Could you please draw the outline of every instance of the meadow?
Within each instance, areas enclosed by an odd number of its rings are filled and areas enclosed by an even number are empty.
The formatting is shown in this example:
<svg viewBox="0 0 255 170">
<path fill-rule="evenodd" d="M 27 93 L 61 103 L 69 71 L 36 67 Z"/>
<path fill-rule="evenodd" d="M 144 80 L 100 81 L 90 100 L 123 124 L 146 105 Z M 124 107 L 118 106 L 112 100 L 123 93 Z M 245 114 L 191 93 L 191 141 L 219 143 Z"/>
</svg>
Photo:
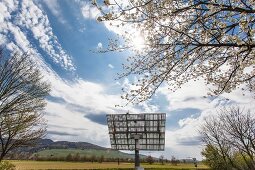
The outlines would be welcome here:
<svg viewBox="0 0 255 170">
<path fill-rule="evenodd" d="M 87 163 L 79 162 L 70 162 L 50 161 L 9 161 L 16 166 L 16 170 L 72 170 L 79 170 L 98 169 L 102 169 L 115 170 L 120 169 L 125 170 L 129 170 L 133 169 L 134 165 L 133 163 L 120 163 L 120 165 L 119 166 L 116 162 L 112 163 L 111 162 L 103 163 L 93 163 L 85 162 Z M 209 169 L 208 167 L 202 164 L 198 164 L 197 168 L 194 167 L 194 164 L 190 164 L 186 163 L 188 164 L 179 164 L 176 166 L 169 164 L 162 165 L 160 164 L 151 164 L 153 165 L 145 164 L 141 164 L 141 166 L 145 168 L 147 170 L 154 170 L 158 169 L 163 170 L 181 170 L 179 169 L 186 170 L 191 170 L 200 169 L 200 170 L 204 169 Z"/>
<path fill-rule="evenodd" d="M 83 149 L 85 150 L 79 149 L 44 149 L 46 150 L 42 150 L 36 153 L 38 156 L 38 157 L 42 158 L 57 157 L 55 158 L 65 157 L 69 154 L 76 155 L 74 154 L 79 154 L 80 157 L 84 157 L 85 156 L 88 158 L 92 156 L 99 158 L 102 156 L 104 156 L 104 158 L 134 158 L 134 155 L 125 153 L 119 151 L 113 150 L 107 150 L 89 149 Z M 146 158 L 145 156 L 141 155 L 141 158 Z"/>
</svg>

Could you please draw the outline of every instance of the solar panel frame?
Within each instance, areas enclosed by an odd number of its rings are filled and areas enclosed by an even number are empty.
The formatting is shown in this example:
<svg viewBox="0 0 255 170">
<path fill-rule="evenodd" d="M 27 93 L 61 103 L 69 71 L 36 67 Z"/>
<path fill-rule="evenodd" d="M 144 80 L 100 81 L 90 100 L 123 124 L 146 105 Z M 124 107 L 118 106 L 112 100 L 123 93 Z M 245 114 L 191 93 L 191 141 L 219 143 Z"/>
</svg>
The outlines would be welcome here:
<svg viewBox="0 0 255 170">
<path fill-rule="evenodd" d="M 135 150 L 136 146 L 135 145 L 135 136 L 139 136 L 139 150 L 163 151 L 165 147 L 165 131 L 166 113 L 142 113 L 140 114 L 110 114 L 106 115 L 108 124 L 109 134 L 110 138 L 111 148 L 117 150 Z"/>
</svg>

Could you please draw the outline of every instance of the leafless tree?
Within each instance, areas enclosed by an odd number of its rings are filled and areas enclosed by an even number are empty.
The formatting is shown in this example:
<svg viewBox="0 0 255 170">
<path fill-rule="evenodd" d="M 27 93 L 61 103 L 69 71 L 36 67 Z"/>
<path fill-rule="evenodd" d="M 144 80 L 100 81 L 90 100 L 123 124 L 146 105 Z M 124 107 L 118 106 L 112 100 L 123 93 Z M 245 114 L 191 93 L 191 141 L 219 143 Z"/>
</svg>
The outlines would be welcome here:
<svg viewBox="0 0 255 170">
<path fill-rule="evenodd" d="M 154 158 L 150 155 L 146 157 L 146 162 L 150 163 L 148 164 L 153 164 L 154 162 Z"/>
<path fill-rule="evenodd" d="M 122 35 L 125 40 L 124 45 L 120 46 L 117 41 L 110 41 L 108 51 L 127 49 L 134 49 L 135 55 L 128 58 L 128 62 L 124 66 L 125 72 L 119 76 L 124 77 L 131 75 L 137 75 L 139 79 L 135 84 L 137 88 L 127 91 L 123 97 L 129 101 L 135 103 L 143 101 L 151 97 L 162 83 L 167 83 L 170 90 L 175 90 L 191 79 L 195 80 L 201 78 L 203 78 L 207 84 L 212 84 L 215 88 L 211 88 L 210 95 L 218 95 L 224 92 L 228 93 L 241 86 L 244 90 L 254 91 L 255 73 L 254 69 L 255 55 L 255 0 L 189 0 L 129 0 L 125 1 L 113 0 L 105 0 L 103 4 L 93 0 L 93 4 L 101 11 L 101 15 L 97 20 L 124 30 Z M 132 30 L 137 30 L 144 40 L 143 48 L 138 50 L 133 46 L 137 43 L 131 41 L 137 36 Z"/>
<path fill-rule="evenodd" d="M 217 160 L 221 159 L 225 163 L 226 167 L 230 167 L 241 170 L 248 169 L 255 169 L 255 134 L 255 119 L 254 115 L 250 114 L 250 111 L 246 111 L 237 107 L 232 107 L 228 108 L 224 108 L 220 110 L 217 116 L 213 116 L 205 120 L 205 122 L 202 127 L 200 131 L 203 141 L 207 146 L 210 151 L 215 150 L 210 153 L 218 153 Z"/>
<path fill-rule="evenodd" d="M 159 161 L 163 166 L 164 162 L 164 155 L 160 155 L 159 160 Z"/>
<path fill-rule="evenodd" d="M 42 76 L 40 72 L 36 67 L 34 63 L 30 61 L 29 56 L 24 54 L 20 55 L 17 53 L 8 57 L 6 57 L 1 50 L 0 55 L 0 145 L 0 162 L 8 152 L 13 149 L 18 147 L 31 145 L 38 139 L 44 135 L 46 127 L 45 121 L 44 121 L 40 112 L 45 108 L 46 104 L 45 98 L 49 93 L 50 89 L 50 85 L 42 80 Z"/>
</svg>

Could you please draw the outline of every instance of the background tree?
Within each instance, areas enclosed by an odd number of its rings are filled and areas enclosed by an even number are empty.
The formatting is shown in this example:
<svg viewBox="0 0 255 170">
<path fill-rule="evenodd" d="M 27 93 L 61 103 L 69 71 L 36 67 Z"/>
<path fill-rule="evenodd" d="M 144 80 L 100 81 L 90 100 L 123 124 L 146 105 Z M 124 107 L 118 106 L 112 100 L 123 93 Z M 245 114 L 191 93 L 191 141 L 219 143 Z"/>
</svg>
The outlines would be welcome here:
<svg viewBox="0 0 255 170">
<path fill-rule="evenodd" d="M 48 94 L 50 90 L 50 85 L 42 80 L 43 78 L 39 71 L 35 66 L 29 59 L 29 56 L 25 55 L 14 54 L 9 57 L 4 57 L 2 50 L 0 53 L 0 162 L 8 152 L 13 149 L 19 147 L 24 146 L 28 146 L 32 145 L 40 138 L 44 135 L 46 129 L 45 122 L 42 117 L 41 111 L 43 110 L 46 104 L 45 98 Z"/>
<path fill-rule="evenodd" d="M 172 165 L 177 166 L 179 162 L 179 160 L 178 160 L 173 156 L 172 156 L 170 161 Z"/>
<path fill-rule="evenodd" d="M 229 93 L 238 87 L 254 92 L 255 72 L 254 68 L 255 58 L 255 1 L 251 0 L 224 0 L 220 1 L 216 0 L 147 0 L 129 0 L 124 2 L 115 0 L 105 0 L 104 3 L 108 8 L 102 7 L 103 4 L 98 3 L 94 0 L 93 3 L 100 10 L 102 15 L 98 17 L 98 21 L 108 22 L 109 24 L 127 30 L 123 34 L 126 43 L 120 46 L 118 41 L 110 41 L 107 51 L 120 50 L 130 48 L 134 50 L 135 55 L 128 58 L 128 62 L 124 66 L 125 72 L 119 76 L 124 77 L 131 75 L 138 75 L 139 80 L 133 83 L 138 87 L 128 92 L 122 97 L 134 103 L 144 101 L 152 96 L 160 85 L 165 82 L 169 85 L 169 90 L 175 90 L 188 81 L 203 78 L 207 84 L 212 84 L 216 88 L 211 88 L 210 95 L 217 95 L 225 92 Z M 133 33 L 134 28 L 144 39 L 142 51 L 132 47 L 136 44 L 131 42 L 137 35 Z"/>
<path fill-rule="evenodd" d="M 217 116 L 211 117 L 205 120 L 205 122 L 201 129 L 202 140 L 206 145 L 206 149 L 201 153 L 206 157 L 206 161 L 212 168 L 217 169 L 217 167 L 222 167 L 219 169 L 231 169 L 233 168 L 242 170 L 249 169 L 255 169 L 255 157 L 254 159 L 255 151 L 255 135 L 254 131 L 255 127 L 255 117 L 249 111 L 245 111 L 237 107 L 232 107 L 228 108 L 224 108 L 220 110 Z"/>
<path fill-rule="evenodd" d="M 146 160 L 149 164 L 153 164 L 154 162 L 154 158 L 150 155 L 146 157 Z"/>
<path fill-rule="evenodd" d="M 98 158 L 98 162 L 101 163 L 105 161 L 104 155 L 102 155 Z"/>
<path fill-rule="evenodd" d="M 163 166 L 164 162 L 164 155 L 160 155 L 159 160 L 159 161 Z"/>
<path fill-rule="evenodd" d="M 226 170 L 231 169 L 231 166 L 229 162 L 223 159 L 222 153 L 221 155 L 219 151 L 219 150 L 213 146 L 211 145 L 207 145 L 203 151 L 202 150 L 202 155 L 206 158 L 203 162 L 214 170 L 224 169 Z"/>
<path fill-rule="evenodd" d="M 81 161 L 84 162 L 88 161 L 87 160 L 87 156 L 85 155 L 81 157 Z"/>
<path fill-rule="evenodd" d="M 90 160 L 93 164 L 96 160 L 96 156 L 95 155 L 91 155 Z"/>
<path fill-rule="evenodd" d="M 81 157 L 79 153 L 76 153 L 73 157 L 73 161 L 77 162 L 80 161 L 81 161 Z"/>
<path fill-rule="evenodd" d="M 69 161 L 73 161 L 73 157 L 71 153 L 69 153 L 66 157 L 66 161 L 71 162 Z"/>
</svg>

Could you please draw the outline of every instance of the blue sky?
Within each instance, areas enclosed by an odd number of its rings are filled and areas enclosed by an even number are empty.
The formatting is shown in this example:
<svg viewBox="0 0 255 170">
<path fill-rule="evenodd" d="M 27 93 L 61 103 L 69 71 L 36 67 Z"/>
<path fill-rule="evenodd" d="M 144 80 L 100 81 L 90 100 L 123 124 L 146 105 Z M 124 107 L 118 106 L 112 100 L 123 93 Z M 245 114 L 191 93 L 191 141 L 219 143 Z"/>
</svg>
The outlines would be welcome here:
<svg viewBox="0 0 255 170">
<path fill-rule="evenodd" d="M 100 53 L 94 52 L 100 47 L 107 47 L 108 38 L 116 37 L 120 30 L 103 23 L 96 22 L 96 18 L 99 14 L 96 8 L 92 6 L 89 1 L 75 0 L 70 1 L 66 0 L 22 0 L 18 1 L 14 0 L 4 0 L 0 2 L 0 44 L 10 51 L 29 52 L 32 60 L 36 63 L 44 75 L 44 79 L 52 84 L 52 90 L 51 94 L 47 99 L 48 104 L 45 110 L 45 118 L 48 122 L 48 132 L 47 137 L 56 140 L 83 141 L 89 142 L 103 146 L 110 147 L 107 127 L 105 117 L 106 114 L 126 113 L 128 110 L 132 113 L 159 112 L 163 112 L 167 113 L 166 143 L 166 150 L 163 152 L 152 152 L 148 153 L 156 156 L 164 154 L 168 159 L 173 155 L 179 158 L 195 157 L 201 159 L 200 153 L 202 148 L 199 138 L 198 130 L 205 117 L 216 113 L 217 108 L 225 105 L 234 104 L 255 110 L 252 104 L 253 98 L 249 93 L 243 96 L 241 91 L 237 90 L 230 94 L 224 94 L 216 98 L 212 98 L 202 97 L 207 95 L 208 90 L 202 81 L 190 81 L 174 93 L 169 91 L 165 85 L 159 88 L 155 95 L 152 99 L 138 105 L 129 105 L 123 108 L 114 107 L 118 104 L 123 105 L 127 102 L 120 99 L 122 88 L 132 88 L 132 82 L 136 77 L 127 77 L 116 81 L 117 73 L 122 73 L 122 63 L 126 62 L 126 57 L 132 53 L 128 52 Z M 134 38 L 134 44 L 139 40 Z"/>
</svg>

